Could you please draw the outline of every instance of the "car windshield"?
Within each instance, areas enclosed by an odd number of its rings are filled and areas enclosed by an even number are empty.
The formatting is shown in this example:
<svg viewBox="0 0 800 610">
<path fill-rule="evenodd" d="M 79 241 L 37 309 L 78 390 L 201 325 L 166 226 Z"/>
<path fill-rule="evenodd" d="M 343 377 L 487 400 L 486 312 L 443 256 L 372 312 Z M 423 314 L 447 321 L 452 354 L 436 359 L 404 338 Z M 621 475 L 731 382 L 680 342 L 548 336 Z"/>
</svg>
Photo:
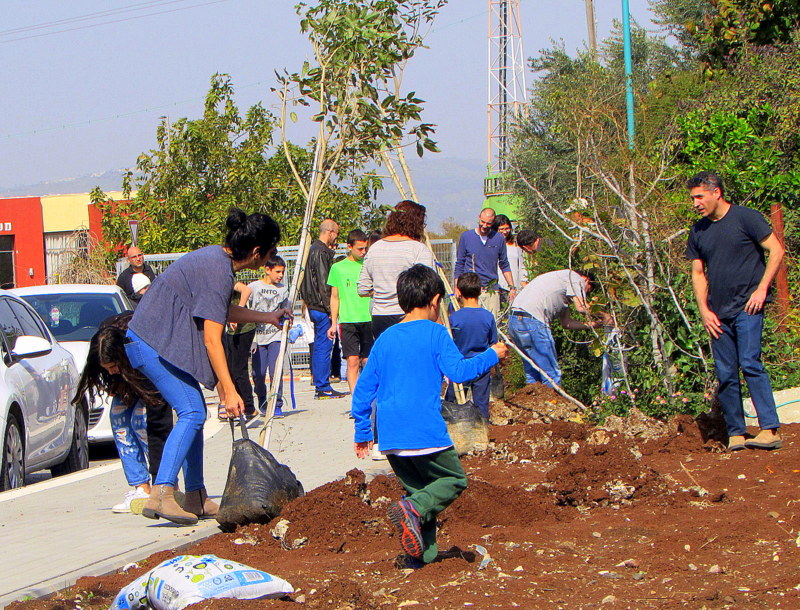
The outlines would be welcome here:
<svg viewBox="0 0 800 610">
<path fill-rule="evenodd" d="M 99 294 L 83 293 L 81 294 L 57 294 L 25 295 L 21 297 L 35 309 L 55 337 L 61 342 L 72 341 L 89 341 L 103 321 L 107 318 L 124 311 L 121 301 L 113 294 Z"/>
</svg>

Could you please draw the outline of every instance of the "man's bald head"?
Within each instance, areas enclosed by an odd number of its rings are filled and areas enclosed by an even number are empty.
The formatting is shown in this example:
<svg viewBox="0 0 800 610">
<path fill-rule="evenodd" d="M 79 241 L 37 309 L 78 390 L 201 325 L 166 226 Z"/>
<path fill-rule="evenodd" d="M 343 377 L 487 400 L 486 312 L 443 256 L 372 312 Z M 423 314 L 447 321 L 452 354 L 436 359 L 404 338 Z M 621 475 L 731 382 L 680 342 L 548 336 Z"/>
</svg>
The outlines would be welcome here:
<svg viewBox="0 0 800 610">
<path fill-rule="evenodd" d="M 483 236 L 488 235 L 492 230 L 496 214 L 492 208 L 485 208 L 479 213 L 478 233 Z"/>
<path fill-rule="evenodd" d="M 339 225 L 333 219 L 326 219 L 321 222 L 320 229 L 319 239 L 329 247 L 333 247 L 338 237 L 339 231 Z"/>
<path fill-rule="evenodd" d="M 126 256 L 129 263 L 133 270 L 137 272 L 141 272 L 144 267 L 144 256 L 141 250 L 136 246 L 133 245 L 128 248 Z"/>
</svg>

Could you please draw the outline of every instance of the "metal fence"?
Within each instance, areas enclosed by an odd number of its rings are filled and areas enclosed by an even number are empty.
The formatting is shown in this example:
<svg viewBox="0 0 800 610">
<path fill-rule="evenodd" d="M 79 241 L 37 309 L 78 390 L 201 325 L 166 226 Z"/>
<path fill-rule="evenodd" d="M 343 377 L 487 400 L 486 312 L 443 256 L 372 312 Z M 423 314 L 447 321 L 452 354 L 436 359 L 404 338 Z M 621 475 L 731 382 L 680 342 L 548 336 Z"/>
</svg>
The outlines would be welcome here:
<svg viewBox="0 0 800 610">
<path fill-rule="evenodd" d="M 456 253 L 456 246 L 453 240 L 447 239 L 431 240 L 433 252 L 452 284 Z M 291 345 L 289 350 L 292 366 L 296 369 L 310 369 L 309 338 L 314 336 L 307 332 Z M 173 262 L 186 253 L 167 253 L 165 254 L 145 254 L 145 262 L 149 264 L 157 275 L 163 271 Z M 290 286 L 295 270 L 295 263 L 297 259 L 299 246 L 282 246 L 277 248 L 277 252 L 287 263 L 286 274 L 283 282 Z M 237 273 L 237 280 L 246 284 L 261 278 L 264 275 L 255 270 L 246 269 Z M 340 243 L 335 250 L 335 261 L 345 257 L 348 251 L 346 245 Z M 116 264 L 116 274 L 119 275 L 128 265 L 127 259 L 119 259 Z M 301 308 L 299 302 L 294 306 L 295 322 L 303 322 Z"/>
</svg>

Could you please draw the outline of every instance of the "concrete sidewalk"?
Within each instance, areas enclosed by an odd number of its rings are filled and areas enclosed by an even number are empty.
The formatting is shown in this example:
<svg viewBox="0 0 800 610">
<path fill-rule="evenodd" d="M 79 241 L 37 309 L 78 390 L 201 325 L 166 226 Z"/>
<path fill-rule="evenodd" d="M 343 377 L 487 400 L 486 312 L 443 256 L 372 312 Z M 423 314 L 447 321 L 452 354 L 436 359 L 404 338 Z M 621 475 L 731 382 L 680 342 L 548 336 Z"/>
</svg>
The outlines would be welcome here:
<svg viewBox="0 0 800 610">
<path fill-rule="evenodd" d="M 7 565 L 0 573 L 0 608 L 18 599 L 39 597 L 72 585 L 80 576 L 105 574 L 158 551 L 177 547 L 219 532 L 215 520 L 207 521 L 191 527 L 179 527 L 163 520 L 151 521 L 140 516 L 112 513 L 109 508 L 119 502 L 127 488 L 119 462 L 0 494 L 0 538 Z M 349 469 L 357 467 L 371 474 L 390 471 L 386 461 L 359 460 L 354 456 L 352 420 L 348 418 L 350 398 L 316 401 L 311 391 L 298 391 L 297 411 L 286 410 L 287 416 L 274 422 L 269 450 L 279 461 L 290 466 L 307 491 L 343 476 Z M 216 420 L 216 405 L 211 405 L 205 431 L 205 474 L 207 487 L 212 497 L 223 493 L 231 451 L 230 427 Z M 257 441 L 262 419 L 250 423 L 251 438 Z"/>
</svg>

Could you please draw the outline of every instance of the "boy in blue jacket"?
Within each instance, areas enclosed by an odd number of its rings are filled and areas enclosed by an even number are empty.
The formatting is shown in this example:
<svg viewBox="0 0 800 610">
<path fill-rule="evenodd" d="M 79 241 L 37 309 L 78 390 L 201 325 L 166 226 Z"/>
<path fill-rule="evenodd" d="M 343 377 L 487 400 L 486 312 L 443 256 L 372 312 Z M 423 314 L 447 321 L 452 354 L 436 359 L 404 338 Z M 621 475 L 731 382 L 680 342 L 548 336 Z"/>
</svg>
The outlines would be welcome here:
<svg viewBox="0 0 800 610">
<path fill-rule="evenodd" d="M 397 282 L 398 301 L 406 315 L 402 321 L 384 332 L 376 342 L 356 386 L 352 401 L 352 412 L 355 422 L 355 453 L 360 458 L 368 457 L 374 440 L 370 418 L 372 401 L 377 400 L 376 423 L 381 444 L 381 453 L 387 456 L 389 464 L 409 495 L 389 507 L 388 516 L 398 529 L 403 550 L 414 559 L 429 563 L 436 559 L 438 552 L 436 541 L 436 516 L 458 497 L 467 486 L 467 479 L 442 417 L 440 391 L 444 375 L 456 382 L 465 382 L 486 372 L 507 354 L 507 347 L 501 342 L 471 358 L 462 355 L 444 327 L 437 323 L 440 300 L 445 296 L 445 286 L 434 270 L 419 263 L 402 273 Z"/>
</svg>

